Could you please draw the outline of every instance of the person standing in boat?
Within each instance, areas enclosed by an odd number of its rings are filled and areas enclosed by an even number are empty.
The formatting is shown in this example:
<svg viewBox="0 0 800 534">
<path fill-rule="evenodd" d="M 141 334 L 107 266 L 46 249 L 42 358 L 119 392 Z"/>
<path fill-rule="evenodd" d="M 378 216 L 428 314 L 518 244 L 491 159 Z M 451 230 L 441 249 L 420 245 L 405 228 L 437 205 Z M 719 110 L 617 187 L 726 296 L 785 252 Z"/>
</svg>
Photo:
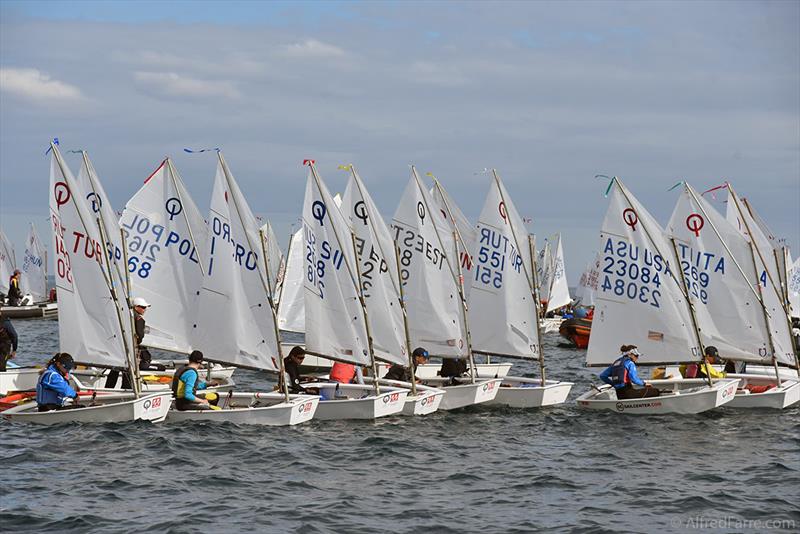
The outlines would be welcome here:
<svg viewBox="0 0 800 534">
<path fill-rule="evenodd" d="M 622 353 L 620 357 L 610 366 L 600 373 L 599 378 L 605 383 L 614 387 L 616 392 L 617 398 L 621 400 L 625 399 L 648 398 L 660 396 L 660 391 L 647 382 L 643 381 L 638 375 L 636 365 L 640 354 L 636 346 L 632 345 L 623 345 L 620 349 Z M 640 389 L 634 388 L 634 384 L 642 387 Z"/>
<path fill-rule="evenodd" d="M 397 364 L 392 365 L 384 378 L 388 380 L 394 380 L 406 382 L 410 382 L 413 380 L 420 382 L 415 375 L 417 366 L 427 363 L 429 358 L 429 354 L 427 350 L 421 347 L 417 347 L 412 353 L 413 359 L 413 370 L 409 369 L 408 367 Z"/>
<path fill-rule="evenodd" d="M 144 314 L 151 305 L 143 297 L 137 297 L 133 299 L 134 321 L 136 347 L 139 363 L 139 370 L 156 370 L 161 371 L 165 370 L 165 366 L 157 364 L 152 364 L 152 357 L 147 348 L 141 345 L 147 330 Z"/>
<path fill-rule="evenodd" d="M 19 284 L 21 276 L 21 272 L 19 269 L 15 269 L 12 275 L 9 279 L 9 289 L 7 299 L 9 306 L 19 306 L 23 297 Z"/>
<path fill-rule="evenodd" d="M 71 355 L 67 353 L 58 353 L 48 362 L 37 383 L 36 392 L 36 400 L 39 412 L 80 407 L 77 404 L 78 393 L 68 384 L 69 372 L 74 366 L 74 361 Z M 68 398 L 76 400 L 73 404 L 65 406 L 64 402 Z"/>
<path fill-rule="evenodd" d="M 199 397 L 195 394 L 199 390 L 206 389 L 209 384 L 201 380 L 199 371 L 203 364 L 204 356 L 201 351 L 195 350 L 189 355 L 189 363 L 179 368 L 174 374 L 172 384 L 172 389 L 175 400 L 175 406 L 178 411 L 191 410 L 206 410 L 213 409 L 207 399 Z"/>
<path fill-rule="evenodd" d="M 0 372 L 6 371 L 7 362 L 11 359 L 15 357 L 18 345 L 18 335 L 13 325 L 8 317 L 4 317 L 0 309 Z"/>
</svg>

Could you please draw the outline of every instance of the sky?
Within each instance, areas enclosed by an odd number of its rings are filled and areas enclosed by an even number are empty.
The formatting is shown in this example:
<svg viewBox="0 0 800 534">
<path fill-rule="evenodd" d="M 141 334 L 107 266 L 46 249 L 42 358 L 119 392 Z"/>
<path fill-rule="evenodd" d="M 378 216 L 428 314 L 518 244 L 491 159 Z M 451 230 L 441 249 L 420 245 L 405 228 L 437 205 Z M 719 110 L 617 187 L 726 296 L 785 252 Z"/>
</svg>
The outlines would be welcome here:
<svg viewBox="0 0 800 534">
<path fill-rule="evenodd" d="M 115 208 L 119 211 L 166 155 L 172 158 L 202 212 L 207 212 L 216 164 L 214 153 L 187 155 L 182 148 L 220 147 L 255 213 L 271 220 L 284 245 L 300 217 L 306 174 L 302 159 L 313 158 L 331 191 L 343 191 L 348 176 L 336 166 L 353 162 L 387 220 L 392 217 L 413 165 L 437 176 L 468 217 L 477 218 L 490 183 L 483 169 L 496 167 L 522 216 L 533 218 L 531 229 L 540 238 L 562 232 L 569 281 L 573 286 L 599 245 L 599 229 L 607 206 L 601 174 L 618 176 L 663 225 L 668 221 L 680 190 L 667 190 L 681 179 L 703 191 L 727 180 L 758 209 L 773 230 L 800 256 L 800 2 L 217 2 L 1 1 L 0 6 L 0 225 L 21 254 L 29 222 L 33 220 L 45 243 L 49 243 L 47 196 L 50 162 L 44 153 L 51 138 L 58 137 L 63 150 L 87 149 Z M 78 155 L 67 155 L 67 162 L 78 171 Z"/>
</svg>

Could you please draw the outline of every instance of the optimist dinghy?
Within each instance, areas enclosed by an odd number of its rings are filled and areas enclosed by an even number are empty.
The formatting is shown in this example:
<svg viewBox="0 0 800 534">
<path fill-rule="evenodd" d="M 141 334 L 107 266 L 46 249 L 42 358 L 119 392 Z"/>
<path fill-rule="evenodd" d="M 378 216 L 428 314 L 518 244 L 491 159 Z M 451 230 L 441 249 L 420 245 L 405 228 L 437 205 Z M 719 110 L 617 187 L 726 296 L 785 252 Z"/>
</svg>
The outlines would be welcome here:
<svg viewBox="0 0 800 534">
<path fill-rule="evenodd" d="M 707 411 L 731 402 L 735 396 L 739 380 L 735 378 L 716 380 L 710 387 L 703 379 L 663 380 L 650 380 L 651 384 L 662 392 L 660 397 L 632 399 L 618 399 L 612 386 L 604 385 L 586 392 L 577 399 L 578 407 L 594 410 L 605 410 L 620 413 L 640 415 L 683 414 L 695 414 Z"/>
<path fill-rule="evenodd" d="M 194 325 L 194 335 L 208 360 L 245 368 L 283 374 L 283 356 L 278 340 L 278 320 L 268 251 L 270 247 L 222 154 L 218 152 L 218 163 L 211 203 L 208 254 L 203 260 L 205 267 L 198 305 L 199 312 Z M 280 380 L 281 392 L 237 392 L 221 393 L 219 401 L 211 410 L 170 410 L 167 420 L 171 422 L 191 420 L 281 426 L 301 424 L 313 418 L 318 405 L 319 396 L 289 394 L 286 380 Z M 218 331 L 229 332 L 235 335 L 219 336 Z"/>
<path fill-rule="evenodd" d="M 681 272 L 675 244 L 653 218 L 615 176 L 609 187 L 609 206 L 601 230 L 601 280 L 596 302 L 592 331 L 586 358 L 588 366 L 608 366 L 618 359 L 620 344 L 637 345 L 640 352 L 638 365 L 661 365 L 692 361 L 700 363 L 704 350 L 696 310 L 701 310 L 690 297 L 696 286 L 689 285 Z M 618 400 L 612 387 L 600 387 L 583 394 L 578 400 L 578 407 L 629 413 L 698 413 L 730 402 L 735 395 L 738 379 L 727 379 L 703 385 L 701 381 L 672 379 L 668 381 L 651 381 L 656 388 L 664 384 L 665 390 L 660 397 Z"/>
<path fill-rule="evenodd" d="M 115 228 L 119 232 L 116 220 L 104 221 L 102 212 L 97 212 L 97 219 L 87 204 L 87 198 L 91 198 L 75 179 L 63 160 L 57 146 L 51 142 L 50 202 L 51 222 L 54 240 L 56 284 L 62 309 L 66 310 L 59 322 L 59 336 L 60 350 L 74 355 L 81 364 L 129 369 L 135 378 L 132 393 L 93 396 L 92 405 L 76 408 L 39 412 L 35 402 L 26 403 L 2 412 L 4 417 L 13 421 L 49 424 L 68 422 L 119 422 L 140 419 L 156 422 L 163 420 L 169 408 L 171 392 L 141 394 L 134 354 L 132 323 L 132 311 L 126 299 L 119 298 L 115 288 L 124 286 L 124 281 L 108 259 L 115 256 L 112 249 L 108 255 L 102 243 L 110 243 L 105 237 L 104 228 Z M 84 163 L 89 160 L 84 153 Z"/>
<path fill-rule="evenodd" d="M 485 355 L 496 355 L 538 361 L 541 377 L 538 383 L 522 377 L 505 376 L 490 403 L 530 408 L 539 407 L 547 403 L 564 403 L 573 383 L 546 381 L 541 326 L 538 318 L 542 315 L 537 291 L 535 247 L 516 208 L 496 171 L 492 170 L 493 179 L 477 224 L 478 240 L 473 254 L 474 274 L 471 281 L 469 327 L 473 351 Z M 560 267 L 563 278 L 563 259 Z"/>
</svg>

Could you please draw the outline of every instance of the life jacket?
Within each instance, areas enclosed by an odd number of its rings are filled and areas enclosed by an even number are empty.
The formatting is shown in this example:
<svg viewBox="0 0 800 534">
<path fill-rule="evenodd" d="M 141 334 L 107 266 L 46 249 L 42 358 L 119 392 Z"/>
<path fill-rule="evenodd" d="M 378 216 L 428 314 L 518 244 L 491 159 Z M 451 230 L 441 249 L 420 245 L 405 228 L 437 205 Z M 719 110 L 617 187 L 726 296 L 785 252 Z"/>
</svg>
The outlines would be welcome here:
<svg viewBox="0 0 800 534">
<path fill-rule="evenodd" d="M 630 360 L 630 356 L 623 356 L 614 362 L 611 367 L 611 371 L 609 378 L 614 388 L 621 388 L 630 383 L 630 381 L 627 368 L 625 367 L 625 363 Z"/>
<path fill-rule="evenodd" d="M 705 374 L 700 370 L 700 366 L 696 363 L 691 363 L 686 365 L 684 374 L 684 378 L 690 379 L 695 378 L 704 378 Z"/>
<path fill-rule="evenodd" d="M 185 399 L 185 382 L 181 381 L 180 379 L 186 371 L 190 371 L 194 372 L 198 375 L 196 380 L 192 389 L 192 394 L 196 396 L 197 387 L 199 380 L 199 372 L 188 365 L 184 365 L 175 372 L 172 382 L 172 390 L 173 394 L 176 399 Z"/>
<path fill-rule="evenodd" d="M 356 365 L 338 362 L 334 362 L 329 376 L 332 381 L 344 384 L 348 384 L 351 383 L 356 374 L 355 367 Z"/>
<path fill-rule="evenodd" d="M 63 379 L 59 372 L 55 367 L 51 365 L 46 368 L 39 377 L 36 388 L 36 402 L 40 405 L 50 404 L 61 405 L 65 397 L 58 392 L 44 384 L 54 378 L 53 374 L 58 375 L 58 378 Z"/>
</svg>

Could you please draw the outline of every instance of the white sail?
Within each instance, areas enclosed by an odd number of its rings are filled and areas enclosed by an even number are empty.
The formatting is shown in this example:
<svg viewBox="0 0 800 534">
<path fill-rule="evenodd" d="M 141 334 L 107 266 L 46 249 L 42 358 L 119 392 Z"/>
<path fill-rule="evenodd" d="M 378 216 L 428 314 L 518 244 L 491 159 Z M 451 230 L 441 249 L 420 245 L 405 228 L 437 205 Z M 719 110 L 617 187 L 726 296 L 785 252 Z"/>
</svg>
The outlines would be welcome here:
<svg viewBox="0 0 800 534">
<path fill-rule="evenodd" d="M 667 228 L 670 235 L 674 238 L 680 267 L 688 293 L 694 307 L 703 346 L 716 346 L 722 358 L 743 361 L 770 362 L 769 337 L 762 306 L 757 295 L 756 278 L 749 244 L 739 232 L 689 185 L 685 184 Z"/>
<path fill-rule="evenodd" d="M 595 258 L 592 262 L 588 263 L 579 281 L 577 292 L 577 296 L 579 303 L 583 306 L 595 306 L 595 296 L 598 290 L 599 286 L 601 259 L 600 255 L 596 253 Z"/>
<path fill-rule="evenodd" d="M 304 252 L 305 248 L 303 241 L 303 228 L 295 232 L 291 237 L 286 265 L 286 271 L 280 293 L 279 309 L 278 314 L 280 329 L 293 332 L 305 332 L 305 311 L 304 282 L 306 277 Z"/>
<path fill-rule="evenodd" d="M 309 172 L 305 194 L 303 212 L 303 242 L 306 276 L 304 280 L 305 315 L 306 330 L 305 343 L 307 351 L 360 365 L 371 363 L 365 322 L 355 281 L 355 257 L 349 227 L 327 188 L 312 167 Z"/>
<path fill-rule="evenodd" d="M 342 201 L 341 210 L 355 237 L 356 247 L 372 339 L 375 357 L 388 362 L 404 365 L 408 364 L 403 315 L 400 300 L 397 261 L 392 236 L 363 182 L 353 167 Z"/>
<path fill-rule="evenodd" d="M 475 225 L 470 222 L 439 181 L 434 178 L 435 183 L 430 192 L 430 197 L 435 207 L 449 225 L 450 232 L 455 232 L 459 241 L 459 259 L 461 271 L 465 281 L 464 286 L 465 297 L 469 303 L 471 288 L 469 281 L 473 277 L 474 255 L 476 250 L 477 234 Z"/>
<path fill-rule="evenodd" d="M 791 307 L 791 317 L 800 317 L 800 257 L 792 263 L 787 275 L 788 281 L 788 287 L 789 299 Z"/>
<path fill-rule="evenodd" d="M 401 276 L 404 286 L 405 305 L 408 316 L 410 344 L 427 348 L 431 355 L 466 357 L 468 352 L 461 300 L 451 268 L 457 268 L 448 261 L 448 255 L 454 256 L 456 247 L 450 226 L 442 213 L 433 203 L 427 191 L 414 172 L 400 201 L 392 222 L 395 241 L 400 251 Z"/>
<path fill-rule="evenodd" d="M 733 219 L 738 222 L 736 228 L 749 240 L 752 245 L 755 268 L 763 302 L 769 315 L 768 320 L 776 357 L 779 362 L 791 365 L 796 364 L 791 334 L 788 312 L 778 276 L 777 266 L 774 260 L 774 248 L 768 236 L 764 234 L 744 204 L 729 185 L 728 211 L 727 216 L 729 221 Z"/>
<path fill-rule="evenodd" d="M 567 305 L 572 301 L 569 292 L 566 274 L 561 235 L 558 233 L 554 240 L 555 244 L 551 246 L 550 264 L 547 273 L 547 291 L 546 293 L 547 307 L 546 311 L 551 311 Z"/>
<path fill-rule="evenodd" d="M 0 292 L 7 294 L 10 288 L 9 283 L 11 277 L 16 267 L 15 251 L 10 241 L 1 228 L 0 230 Z"/>
<path fill-rule="evenodd" d="M 700 360 L 700 351 L 680 282 L 674 269 L 677 263 L 672 247 L 658 223 L 631 194 L 618 179 L 614 180 L 609 196 L 610 200 L 603 224 L 599 249 L 602 259 L 599 290 L 596 296 L 596 305 L 587 355 L 587 365 L 608 365 L 618 357 L 620 345 L 635 344 L 642 354 L 639 363 L 669 363 Z"/>
<path fill-rule="evenodd" d="M 124 299 L 114 300 L 109 279 L 108 265 L 95 213 L 88 205 L 85 193 L 68 169 L 56 147 L 52 144 L 49 197 L 51 226 L 53 233 L 53 257 L 55 279 L 58 293 L 60 350 L 71 354 L 75 360 L 84 364 L 127 368 L 132 355 L 131 312 Z M 115 218 L 111 223 L 118 228 Z"/>
<path fill-rule="evenodd" d="M 218 154 L 218 163 L 210 206 L 209 225 L 208 257 L 199 300 L 194 345 L 202 351 L 207 359 L 238 366 L 275 371 L 279 368 L 278 351 L 271 308 L 268 299 L 264 259 L 260 243 L 259 225 L 221 154 Z"/>
<path fill-rule="evenodd" d="M 119 221 L 126 238 L 129 274 L 133 297 L 142 297 L 151 304 L 146 317 L 148 329 L 142 345 L 187 354 L 195 348 L 194 329 L 198 295 L 203 282 L 203 269 L 208 230 L 204 219 L 169 159 L 165 159 L 154 173 L 147 178 L 141 188 L 127 203 Z"/>
<path fill-rule="evenodd" d="M 281 287 L 285 273 L 285 263 L 283 253 L 280 247 L 271 224 L 268 220 L 259 230 L 263 239 L 263 247 L 267 255 L 269 271 L 269 282 L 271 292 L 276 295 L 280 293 Z"/>
<path fill-rule="evenodd" d="M 537 281 L 539 285 L 539 295 L 542 302 L 547 303 L 549 296 L 552 260 L 551 244 L 549 239 L 545 239 L 542 247 L 537 253 L 536 266 L 537 264 Z"/>
<path fill-rule="evenodd" d="M 493 179 L 477 224 L 477 241 L 474 256 L 474 272 L 471 282 L 472 288 L 468 318 L 473 350 L 487 353 L 532 358 L 538 358 L 538 338 L 537 309 L 532 292 L 530 255 L 527 230 L 501 180 L 497 177 Z"/>
<path fill-rule="evenodd" d="M 48 297 L 46 280 L 47 274 L 47 255 L 45 247 L 38 235 L 32 222 L 26 242 L 26 246 L 22 265 L 21 269 L 22 273 L 22 280 L 21 287 L 23 294 L 31 294 L 36 302 L 44 300 Z"/>
<path fill-rule="evenodd" d="M 85 151 L 81 151 L 82 159 L 77 181 L 84 194 L 84 199 L 91 212 L 94 219 L 99 221 L 101 226 L 101 234 L 105 240 L 105 246 L 111 262 L 112 272 L 111 280 L 115 289 L 122 298 L 127 297 L 126 268 L 130 271 L 131 265 L 125 265 L 122 248 L 122 237 L 118 223 L 118 215 L 114 210 L 106 194 L 89 156 Z"/>
</svg>

